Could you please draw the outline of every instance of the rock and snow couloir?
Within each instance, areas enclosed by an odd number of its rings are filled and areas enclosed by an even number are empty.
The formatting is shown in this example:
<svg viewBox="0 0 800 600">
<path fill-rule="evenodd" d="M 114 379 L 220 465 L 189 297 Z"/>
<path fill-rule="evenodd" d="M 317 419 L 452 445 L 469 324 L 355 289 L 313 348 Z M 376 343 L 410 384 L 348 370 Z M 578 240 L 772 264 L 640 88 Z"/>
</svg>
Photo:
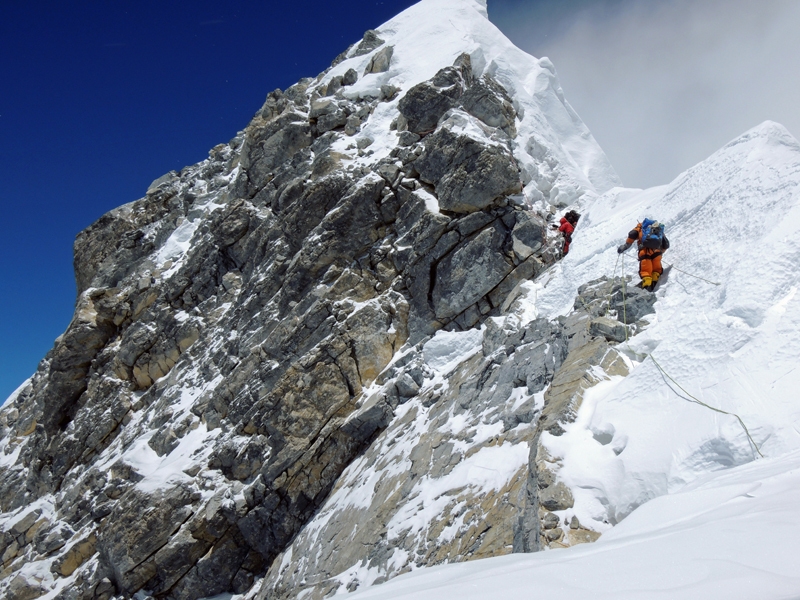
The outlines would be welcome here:
<svg viewBox="0 0 800 600">
<path fill-rule="evenodd" d="M 646 357 L 652 353 L 676 381 L 709 404 L 740 414 L 764 455 L 776 458 L 796 448 L 793 361 L 798 327 L 793 243 L 800 152 L 794 139 L 774 123 L 753 130 L 665 187 L 643 191 L 623 190 L 601 150 L 564 98 L 551 63 L 520 52 L 488 21 L 482 0 L 423 0 L 354 44 L 322 75 L 272 93 L 246 129 L 211 151 L 209 159 L 154 181 L 144 198 L 110 212 L 77 237 L 75 263 L 79 294 L 74 320 L 36 371 L 1 410 L 0 507 L 2 566 L 0 588 L 9 598 L 107 599 L 137 595 L 190 600 L 230 591 L 251 598 L 315 598 L 354 591 L 421 567 L 592 542 L 640 505 L 718 470 L 752 461 L 755 453 L 737 422 L 676 397 Z M 667 223 L 676 267 L 723 282 L 706 290 L 676 271 L 654 296 L 600 277 L 614 275 L 615 247 L 633 223 L 647 213 Z M 570 204 L 585 209 L 570 255 L 559 263 L 546 218 Z M 401 578 L 366 594 L 405 593 Z M 592 548 L 613 548 L 615 529 Z M 762 267 L 771 271 L 768 280 L 751 276 Z M 629 328 L 609 316 L 624 311 Z M 541 563 L 561 553 L 539 553 Z"/>
</svg>

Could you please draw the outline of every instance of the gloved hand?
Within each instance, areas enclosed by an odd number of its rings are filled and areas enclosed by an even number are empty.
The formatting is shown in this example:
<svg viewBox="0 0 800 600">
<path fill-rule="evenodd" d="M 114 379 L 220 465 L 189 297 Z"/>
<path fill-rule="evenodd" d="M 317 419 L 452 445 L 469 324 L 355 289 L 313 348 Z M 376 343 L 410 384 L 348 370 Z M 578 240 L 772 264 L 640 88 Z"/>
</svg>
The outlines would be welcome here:
<svg viewBox="0 0 800 600">
<path fill-rule="evenodd" d="M 624 252 L 629 248 L 630 248 L 630 245 L 626 243 L 625 243 L 621 245 L 617 248 L 618 255 Z"/>
</svg>

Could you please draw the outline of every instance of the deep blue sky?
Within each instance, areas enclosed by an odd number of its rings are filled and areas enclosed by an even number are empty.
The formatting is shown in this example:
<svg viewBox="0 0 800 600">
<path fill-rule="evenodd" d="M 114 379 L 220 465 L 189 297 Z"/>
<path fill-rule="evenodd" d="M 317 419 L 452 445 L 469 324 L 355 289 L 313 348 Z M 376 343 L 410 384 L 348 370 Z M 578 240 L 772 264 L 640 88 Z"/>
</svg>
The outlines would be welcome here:
<svg viewBox="0 0 800 600">
<path fill-rule="evenodd" d="M 318 74 L 348 45 L 410 5 L 414 0 L 295 1 L 285 2 L 245 0 L 176 2 L 0 0 L 0 211 L 3 227 L 0 251 L 0 402 L 28 377 L 71 320 L 75 296 L 71 251 L 75 235 L 110 209 L 142 197 L 150 182 L 168 171 L 196 163 L 216 144 L 227 141 L 246 125 L 269 91 Z M 794 62 L 800 51 L 800 2 L 781 0 L 762 3 L 740 0 L 489 0 L 489 16 L 518 46 L 536 56 L 550 55 L 556 65 L 567 97 L 596 136 L 627 185 L 663 184 L 737 135 L 766 119 L 775 119 L 800 134 L 800 83 Z"/>
<path fill-rule="evenodd" d="M 4 233 L 0 238 L 0 403 L 30 374 L 71 320 L 75 297 L 71 250 L 75 235 L 109 210 L 143 196 L 150 182 L 168 171 L 202 161 L 213 146 L 230 139 L 249 122 L 269 91 L 290 86 L 302 77 L 317 75 L 351 43 L 415 2 L 411 0 L 349 0 L 345 2 L 301 0 L 286 2 L 245 0 L 176 2 L 136 0 L 57 2 L 6 0 L 0 4 L 0 206 Z M 550 18 L 559 0 L 492 0 L 489 9 L 510 17 L 519 5 L 541 5 Z M 572 5 L 583 5 L 587 0 L 571 0 Z"/>
<path fill-rule="evenodd" d="M 413 1 L 349 0 L 345 3 L 312 1 L 277 2 L 244 0 L 176 2 L 134 1 L 48 2 L 8 0 L 0 2 L 0 206 L 2 217 L 0 292 L 0 399 L 11 393 L 34 369 L 69 323 L 76 293 L 72 265 L 72 244 L 77 233 L 110 209 L 143 196 L 149 182 L 164 173 L 203 160 L 212 146 L 227 141 L 246 125 L 269 91 L 289 86 L 303 76 L 315 76 L 368 28 L 377 27 Z"/>
</svg>

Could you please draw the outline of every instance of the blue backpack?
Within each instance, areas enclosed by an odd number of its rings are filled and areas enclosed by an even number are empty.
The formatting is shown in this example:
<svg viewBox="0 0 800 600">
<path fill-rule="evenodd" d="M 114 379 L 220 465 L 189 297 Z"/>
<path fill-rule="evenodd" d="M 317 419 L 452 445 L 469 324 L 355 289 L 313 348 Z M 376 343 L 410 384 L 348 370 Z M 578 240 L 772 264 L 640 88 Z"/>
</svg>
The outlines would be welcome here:
<svg viewBox="0 0 800 600">
<path fill-rule="evenodd" d="M 644 219 L 642 223 L 641 243 L 641 247 L 651 249 L 661 249 L 663 241 L 665 226 L 657 221 L 649 219 Z"/>
</svg>

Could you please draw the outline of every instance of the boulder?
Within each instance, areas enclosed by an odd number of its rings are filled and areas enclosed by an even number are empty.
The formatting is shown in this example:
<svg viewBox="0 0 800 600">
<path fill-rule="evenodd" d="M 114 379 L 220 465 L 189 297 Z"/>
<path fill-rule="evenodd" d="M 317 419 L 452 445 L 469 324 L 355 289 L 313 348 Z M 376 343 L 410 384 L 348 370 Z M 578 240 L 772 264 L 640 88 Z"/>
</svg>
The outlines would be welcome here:
<svg viewBox="0 0 800 600">
<path fill-rule="evenodd" d="M 574 499 L 570 490 L 564 483 L 557 481 L 556 482 L 540 490 L 539 495 L 540 505 L 549 511 L 556 511 L 568 509 L 574 507 Z"/>
<path fill-rule="evenodd" d="M 362 39 L 350 55 L 354 57 L 360 56 L 368 54 L 377 48 L 384 44 L 384 40 L 380 38 L 377 31 L 373 30 L 367 30 L 364 34 Z"/>
<path fill-rule="evenodd" d="M 602 337 L 611 342 L 623 342 L 627 339 L 628 335 L 626 326 L 617 320 L 606 317 L 593 318 L 589 323 L 589 333 L 593 336 Z"/>
<path fill-rule="evenodd" d="M 651 314 L 655 311 L 654 307 L 657 297 L 652 293 L 635 286 L 628 285 L 624 290 L 620 289 L 612 294 L 610 304 L 610 308 L 616 312 L 618 320 L 626 324 L 633 324 L 647 314 Z"/>
<path fill-rule="evenodd" d="M 519 211 L 515 213 L 515 224 L 512 231 L 513 249 L 515 253 L 520 260 L 524 260 L 542 248 L 546 240 L 546 224 L 544 220 L 529 211 Z"/>
<path fill-rule="evenodd" d="M 413 163 L 422 180 L 435 186 L 440 206 L 444 210 L 459 213 L 469 213 L 487 208 L 505 196 L 519 192 L 522 186 L 516 161 L 507 149 L 476 140 L 466 135 L 458 134 L 444 126 L 426 139 L 424 153 Z"/>
<path fill-rule="evenodd" d="M 420 83 L 412 87 L 398 103 L 398 109 L 408 124 L 408 130 L 414 133 L 425 133 L 435 129 L 440 119 L 447 111 L 456 106 L 464 90 L 464 83 L 461 70 L 454 67 L 448 67 L 439 71 L 432 81 Z"/>
<path fill-rule="evenodd" d="M 342 86 L 349 86 L 354 84 L 357 82 L 358 78 L 357 72 L 351 68 L 346 71 L 342 77 Z"/>
<path fill-rule="evenodd" d="M 388 71 L 394 51 L 394 46 L 386 46 L 375 53 L 371 58 L 364 72 L 364 75 L 379 73 Z"/>
<path fill-rule="evenodd" d="M 7 590 L 7 600 L 33 600 L 41 596 L 47 592 L 45 588 L 37 583 L 29 579 L 25 575 L 17 574 L 11 581 Z"/>
<path fill-rule="evenodd" d="M 461 104 L 466 111 L 492 127 L 500 128 L 512 138 L 516 135 L 515 121 L 516 117 L 516 112 L 505 89 L 491 77 L 487 75 L 472 84 L 465 92 L 461 99 Z"/>
</svg>

